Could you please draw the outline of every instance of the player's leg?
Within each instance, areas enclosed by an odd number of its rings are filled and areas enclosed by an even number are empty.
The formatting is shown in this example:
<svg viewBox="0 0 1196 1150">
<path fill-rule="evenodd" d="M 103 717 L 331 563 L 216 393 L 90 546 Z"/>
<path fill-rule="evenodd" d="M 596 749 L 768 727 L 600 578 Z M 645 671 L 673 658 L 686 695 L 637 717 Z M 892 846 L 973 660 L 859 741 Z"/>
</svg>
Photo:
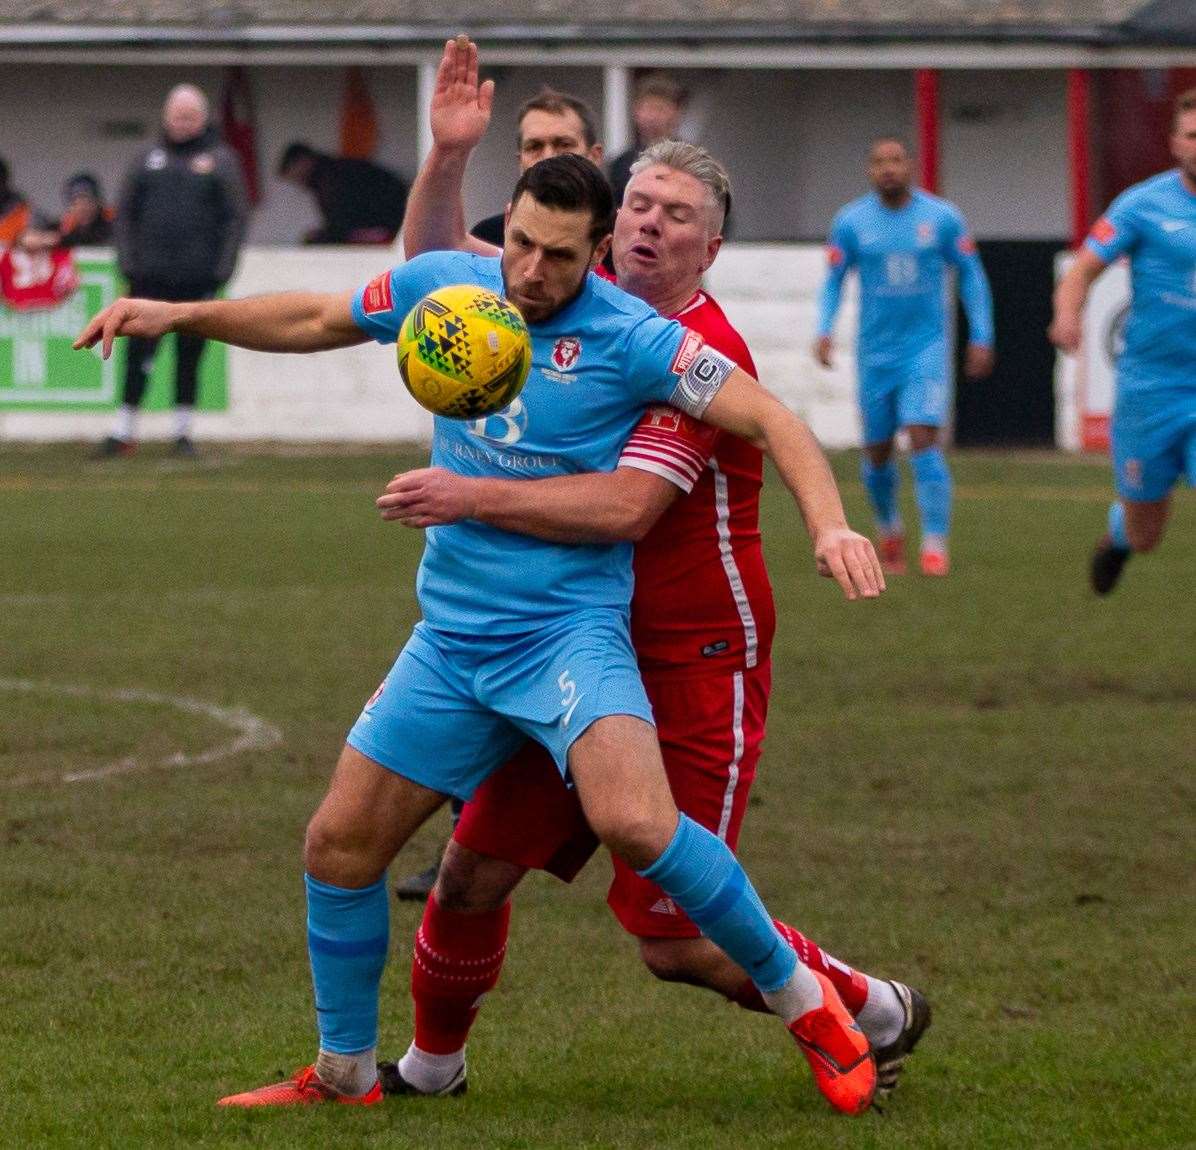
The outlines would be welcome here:
<svg viewBox="0 0 1196 1150">
<path fill-rule="evenodd" d="M 415 1035 L 406 1056 L 398 1063 L 382 1064 L 381 1075 L 385 1093 L 453 1094 L 465 1089 L 465 1044 L 478 1012 L 479 999 L 497 984 L 506 948 L 510 895 L 529 868 L 545 870 L 570 883 L 598 846 L 572 790 L 567 789 L 551 757 L 539 744 L 528 744 L 484 782 L 463 810 L 441 864 L 437 886 L 428 901 L 414 950 L 411 987 L 415 1006 Z"/>
<path fill-rule="evenodd" d="M 938 427 L 914 424 L 906 427 L 910 440 L 910 460 L 922 528 L 920 551 L 920 570 L 924 575 L 945 576 L 949 569 L 948 542 L 953 494 L 952 477 L 939 438 Z"/>
<path fill-rule="evenodd" d="M 771 1010 L 783 1020 L 805 1053 L 821 1091 L 841 1112 L 858 1113 L 870 1106 L 876 1085 L 876 1069 L 867 1039 L 849 1016 L 832 984 L 800 963 L 775 926 L 735 856 L 718 837 L 675 810 L 652 729 L 648 722 L 634 715 L 612 715 L 596 720 L 572 745 L 568 762 L 588 821 L 600 839 L 642 876 L 658 884 L 716 945 L 733 957 L 750 975 Z"/>
<path fill-rule="evenodd" d="M 459 1094 L 466 1089 L 465 1045 L 485 995 L 498 984 L 506 952 L 511 907 L 510 898 L 528 868 L 474 853 L 450 838 L 443 856 L 436 882 L 428 898 L 414 944 L 411 989 L 415 1010 L 414 1039 L 399 1062 L 380 1066 L 384 1092 L 433 1095 Z"/>
<path fill-rule="evenodd" d="M 706 933 L 748 971 L 775 1012 L 786 1022 L 809 1060 L 821 1091 L 838 1109 L 855 1113 L 869 1105 L 877 1078 L 866 1038 L 851 1019 L 831 984 L 799 964 L 777 930 L 732 852 L 713 834 L 678 813 L 669 790 L 648 702 L 630 641 L 626 616 L 614 610 L 578 612 L 561 626 L 541 633 L 522 661 L 507 660 L 478 677 L 488 684 L 484 697 L 548 749 L 561 772 L 572 776 L 585 817 L 596 836 L 644 877 L 656 882 Z"/>
<path fill-rule="evenodd" d="M 1152 551 L 1161 541 L 1170 512 L 1170 493 L 1178 478 L 1187 471 L 1190 479 L 1196 466 L 1196 418 L 1167 410 L 1167 405 L 1120 400 L 1112 422 L 1111 451 L 1117 497 L 1109 508 L 1106 533 L 1097 544 L 1090 563 L 1090 583 L 1097 594 L 1106 595 L 1116 586 L 1130 557 L 1135 553 Z"/>
<path fill-rule="evenodd" d="M 388 946 L 388 905 L 384 870 L 413 831 L 453 792 L 467 795 L 497 764 L 497 755 L 518 745 L 523 738 L 501 719 L 479 706 L 461 682 L 469 676 L 439 648 L 435 636 L 420 625 L 353 727 L 325 797 L 309 824 L 304 853 L 308 906 L 308 940 L 320 1035 L 320 1052 L 315 1065 L 288 1082 L 222 1100 L 226 1106 L 257 1106 L 358 1099 L 373 1103 L 382 1097 L 376 1078 L 378 988 Z"/>
<path fill-rule="evenodd" d="M 769 665 L 729 674 L 680 680 L 662 674 L 644 680 L 653 709 L 670 789 L 679 809 L 736 849 L 763 745 L 771 680 Z M 711 989 L 748 1010 L 770 1012 L 762 996 L 741 967 L 701 934 L 696 926 L 661 890 L 616 859 L 608 903 L 622 927 L 638 939 L 641 957 L 655 977 Z M 907 1018 L 900 995 L 904 991 L 912 1003 L 920 994 L 851 969 L 787 923 L 775 923 L 802 963 L 829 979 L 876 1049 L 888 1049 L 905 1031 Z"/>
<path fill-rule="evenodd" d="M 388 950 L 389 922 L 384 876 L 387 864 L 417 828 L 447 797 L 401 776 L 346 745 L 337 763 L 327 792 L 308 825 L 304 849 L 308 950 L 314 988 L 320 1043 L 316 1062 L 288 1081 L 222 1099 L 222 1106 L 245 1107 L 355 1100 L 368 1105 L 380 1100 L 375 1053 L 378 1025 L 378 989 Z"/>
<path fill-rule="evenodd" d="M 863 435 L 865 445 L 861 457 L 861 478 L 871 505 L 876 525 L 878 549 L 883 569 L 888 573 L 903 574 L 905 570 L 904 543 L 904 530 L 899 507 L 899 472 L 893 450 L 893 436 L 897 427 L 896 395 L 892 385 L 891 373 L 877 369 L 862 369 L 859 395 Z"/>
<path fill-rule="evenodd" d="M 439 866 L 439 860 L 421 870 L 408 874 L 394 883 L 393 890 L 395 897 L 401 901 L 425 902 L 435 885 Z M 464 805 L 460 799 L 454 797 L 450 804 L 450 835 L 456 828 Z"/>
<path fill-rule="evenodd" d="M 907 431 L 910 442 L 910 461 L 922 530 L 920 549 L 920 570 L 924 575 L 943 576 L 949 572 L 948 547 L 953 495 L 952 476 L 941 444 L 940 430 L 949 416 L 948 367 L 946 345 L 940 341 L 931 344 L 902 369 L 903 376 L 897 394 L 898 423 Z"/>
</svg>

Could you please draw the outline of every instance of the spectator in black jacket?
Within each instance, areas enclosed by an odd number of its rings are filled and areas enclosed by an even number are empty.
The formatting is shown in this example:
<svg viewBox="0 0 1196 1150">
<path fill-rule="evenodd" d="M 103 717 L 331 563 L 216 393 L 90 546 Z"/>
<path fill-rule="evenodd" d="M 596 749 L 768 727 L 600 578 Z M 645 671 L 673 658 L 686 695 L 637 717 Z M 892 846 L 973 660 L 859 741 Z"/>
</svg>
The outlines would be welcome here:
<svg viewBox="0 0 1196 1150">
<path fill-rule="evenodd" d="M 611 161 L 608 174 L 615 196 L 616 205 L 621 205 L 623 194 L 630 177 L 631 166 L 642 150 L 662 140 L 677 138 L 687 96 L 682 86 L 666 73 L 654 72 L 643 77 L 636 85 L 632 109 L 632 116 L 635 129 L 635 144 Z"/>
<path fill-rule="evenodd" d="M 408 194 L 408 184 L 400 175 L 369 160 L 333 156 L 317 151 L 306 143 L 295 141 L 286 147 L 279 160 L 278 173 L 280 178 L 309 192 L 315 199 L 322 218 L 322 226 L 304 237 L 304 242 L 314 244 L 390 244 L 402 226 Z"/>
<path fill-rule="evenodd" d="M 115 229 L 119 263 L 133 296 L 179 302 L 211 298 L 231 277 L 244 233 L 248 208 L 239 163 L 209 122 L 208 100 L 198 88 L 185 84 L 171 90 L 164 105 L 160 140 L 141 151 L 127 172 L 118 202 Z M 129 339 L 122 404 L 115 429 L 98 450 L 104 456 L 130 454 L 135 448 L 136 417 L 157 346 L 157 340 Z M 190 456 L 196 452 L 191 437 L 199 364 L 205 340 L 192 336 L 177 336 L 175 454 Z"/>
</svg>

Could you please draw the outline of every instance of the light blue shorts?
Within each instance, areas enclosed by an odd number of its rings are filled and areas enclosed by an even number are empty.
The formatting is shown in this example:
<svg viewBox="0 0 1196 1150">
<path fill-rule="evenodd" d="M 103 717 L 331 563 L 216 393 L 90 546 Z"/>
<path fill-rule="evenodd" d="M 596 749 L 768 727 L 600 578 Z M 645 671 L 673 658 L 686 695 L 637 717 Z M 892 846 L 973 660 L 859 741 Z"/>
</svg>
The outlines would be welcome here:
<svg viewBox="0 0 1196 1150">
<path fill-rule="evenodd" d="M 946 344 L 936 341 L 906 362 L 894 365 L 861 367 L 859 375 L 859 396 L 865 445 L 890 441 L 899 428 L 917 425 L 940 427 L 946 422 L 949 412 L 949 377 Z"/>
<path fill-rule="evenodd" d="M 383 766 L 433 790 L 469 800 L 478 786 L 530 737 L 546 747 L 565 778 L 570 745 L 597 719 L 624 713 L 652 722 L 652 712 L 641 681 L 625 614 L 608 608 L 576 612 L 530 635 L 486 639 L 442 632 L 419 622 L 381 687 L 370 699 L 348 735 L 348 744 Z"/>
<path fill-rule="evenodd" d="M 1196 486 L 1196 391 L 1174 393 L 1152 393 L 1118 396 L 1111 427 L 1111 453 L 1117 494 L 1125 500 L 1148 502 L 1160 500 L 1167 496 L 1181 476 L 1185 476 L 1189 485 Z"/>
</svg>

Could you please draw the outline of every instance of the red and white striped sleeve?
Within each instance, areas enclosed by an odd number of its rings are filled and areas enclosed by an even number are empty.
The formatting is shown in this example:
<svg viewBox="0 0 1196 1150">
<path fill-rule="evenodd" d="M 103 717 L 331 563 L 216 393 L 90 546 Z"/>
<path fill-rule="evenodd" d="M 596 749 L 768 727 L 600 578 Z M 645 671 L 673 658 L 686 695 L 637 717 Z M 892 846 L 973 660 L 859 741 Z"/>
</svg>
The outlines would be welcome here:
<svg viewBox="0 0 1196 1150">
<path fill-rule="evenodd" d="M 692 491 L 708 462 L 719 434 L 717 429 L 701 422 L 672 407 L 662 405 L 651 408 L 645 414 L 624 446 L 618 463 L 619 467 L 630 467 L 655 474 L 674 484 L 687 494 Z"/>
</svg>

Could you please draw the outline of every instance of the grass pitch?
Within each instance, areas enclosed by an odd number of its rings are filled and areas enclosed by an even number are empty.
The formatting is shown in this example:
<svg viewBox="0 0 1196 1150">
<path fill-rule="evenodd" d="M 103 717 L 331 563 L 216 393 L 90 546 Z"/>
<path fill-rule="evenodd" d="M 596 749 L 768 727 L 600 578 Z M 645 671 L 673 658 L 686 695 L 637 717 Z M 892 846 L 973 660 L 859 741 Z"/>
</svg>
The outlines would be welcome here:
<svg viewBox="0 0 1196 1150">
<path fill-rule="evenodd" d="M 926 988 L 937 1019 L 886 1113 L 849 1121 L 830 1114 L 780 1026 L 698 991 L 654 983 L 603 907 L 607 866 L 598 859 L 571 890 L 538 876 L 520 895 L 506 974 L 484 1009 L 470 1051 L 471 1091 L 464 1099 L 254 1114 L 217 1112 L 215 1097 L 292 1071 L 314 1052 L 299 863 L 300 838 L 348 727 L 416 619 L 413 583 L 420 537 L 376 519 L 371 499 L 394 470 L 423 462 L 416 453 L 258 455 L 210 448 L 197 464 L 170 463 L 150 449 L 131 461 L 85 463 L 78 448 L 6 449 L 0 460 L 0 942 L 0 1142 L 3 1146 L 704 1147 L 1180 1147 L 1196 1143 L 1192 872 L 1196 752 L 1196 500 L 1182 492 L 1162 551 L 1131 563 L 1122 586 L 1104 602 L 1087 592 L 1084 569 L 1110 494 L 1105 465 L 1043 457 L 955 456 L 959 494 L 952 577 L 895 579 L 881 603 L 848 605 L 812 573 L 802 530 L 776 481 L 767 488 L 765 527 L 781 618 L 769 739 L 741 853 L 771 907 L 849 962 Z M 392 915 L 393 959 L 383 986 L 382 1050 L 398 1054 L 410 1037 L 406 955 L 419 910 L 405 905 Z M 401 871 L 430 862 L 447 825 L 440 817 L 404 852 Z M 866 522 L 852 457 L 836 460 L 855 522 Z"/>
</svg>

